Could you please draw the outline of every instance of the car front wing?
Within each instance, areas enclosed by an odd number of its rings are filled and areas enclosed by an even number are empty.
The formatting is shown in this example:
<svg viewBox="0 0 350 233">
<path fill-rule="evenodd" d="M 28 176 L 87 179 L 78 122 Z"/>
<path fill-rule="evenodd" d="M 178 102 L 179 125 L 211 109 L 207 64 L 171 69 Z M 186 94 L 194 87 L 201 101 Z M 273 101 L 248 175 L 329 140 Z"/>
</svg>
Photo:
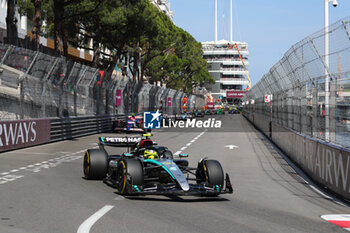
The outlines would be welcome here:
<svg viewBox="0 0 350 233">
<path fill-rule="evenodd" d="M 218 185 L 213 186 L 207 183 L 195 184 L 189 184 L 190 188 L 188 191 L 185 191 L 180 188 L 178 184 L 157 184 L 151 187 L 131 185 L 131 190 L 129 190 L 129 194 L 134 195 L 173 195 L 196 196 L 216 196 L 222 194 L 233 194 L 233 189 L 230 180 L 229 176 L 226 172 L 225 187 L 221 187 Z"/>
</svg>

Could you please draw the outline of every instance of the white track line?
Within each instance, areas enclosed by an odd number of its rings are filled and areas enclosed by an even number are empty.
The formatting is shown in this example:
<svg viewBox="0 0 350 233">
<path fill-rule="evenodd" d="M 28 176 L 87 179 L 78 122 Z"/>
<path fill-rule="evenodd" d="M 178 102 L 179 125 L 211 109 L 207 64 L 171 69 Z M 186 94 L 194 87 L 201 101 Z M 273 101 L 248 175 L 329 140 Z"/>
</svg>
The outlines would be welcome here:
<svg viewBox="0 0 350 233">
<path fill-rule="evenodd" d="M 207 130 L 204 131 L 191 140 L 190 142 L 185 145 L 187 146 L 182 147 L 179 151 L 175 152 L 174 155 L 178 155 L 182 153 L 181 152 L 188 148 L 193 143 L 201 137 Z"/>
<path fill-rule="evenodd" d="M 91 228 L 95 222 L 96 222 L 104 215 L 113 208 L 114 208 L 114 206 L 108 205 L 106 205 L 94 214 L 91 216 L 80 225 L 78 229 L 77 233 L 89 233 Z"/>
<path fill-rule="evenodd" d="M 19 173 L 25 171 L 33 172 L 36 173 L 41 171 L 41 170 L 55 167 L 65 162 L 70 162 L 81 158 L 83 157 L 77 154 L 81 154 L 82 151 L 78 151 L 76 152 L 71 152 L 70 154 L 66 154 L 68 152 L 63 152 L 65 155 L 55 158 L 47 160 L 33 164 L 25 166 L 5 172 L 0 173 L 0 185 L 3 184 L 16 180 L 20 178 L 24 177 L 24 175 L 10 175 L 11 172 L 13 174 L 18 172 Z M 62 153 L 57 153 L 60 154 Z"/>
</svg>

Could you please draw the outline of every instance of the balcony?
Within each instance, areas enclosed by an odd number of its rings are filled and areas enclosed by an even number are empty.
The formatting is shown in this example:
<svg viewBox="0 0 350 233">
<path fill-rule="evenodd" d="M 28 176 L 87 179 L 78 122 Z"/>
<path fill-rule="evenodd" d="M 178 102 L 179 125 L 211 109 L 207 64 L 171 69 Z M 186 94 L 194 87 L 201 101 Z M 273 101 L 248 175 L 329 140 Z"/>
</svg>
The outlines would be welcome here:
<svg viewBox="0 0 350 233">
<path fill-rule="evenodd" d="M 205 50 L 237 50 L 235 45 L 233 48 L 232 42 L 231 44 L 229 41 L 218 41 L 217 43 L 213 42 L 203 42 L 202 45 L 202 49 Z M 237 41 L 237 45 L 240 52 L 249 50 L 248 49 L 248 45 L 246 43 L 238 42 Z"/>
<path fill-rule="evenodd" d="M 217 83 L 221 83 L 223 85 L 249 85 L 249 80 L 245 78 L 223 78 L 219 80 L 216 80 Z"/>
<path fill-rule="evenodd" d="M 222 74 L 223 75 L 247 75 L 245 74 L 249 71 L 246 71 L 242 68 L 244 67 L 240 68 L 222 68 L 218 70 L 209 70 L 209 73 L 213 73 L 218 72 Z"/>
<path fill-rule="evenodd" d="M 227 50 L 229 49 L 213 49 L 211 50 L 203 50 L 203 55 L 212 55 L 210 56 L 217 55 L 239 55 L 238 51 L 235 49 Z M 248 56 L 249 54 L 250 53 L 246 50 L 247 51 L 240 51 L 240 54 L 243 55 Z"/>
<path fill-rule="evenodd" d="M 227 65 L 242 65 L 242 61 L 240 59 L 226 58 L 209 58 L 204 60 L 208 61 L 206 62 L 209 63 L 221 63 L 226 66 Z M 245 66 L 249 66 L 249 62 L 248 59 L 243 59 L 244 64 Z"/>
</svg>

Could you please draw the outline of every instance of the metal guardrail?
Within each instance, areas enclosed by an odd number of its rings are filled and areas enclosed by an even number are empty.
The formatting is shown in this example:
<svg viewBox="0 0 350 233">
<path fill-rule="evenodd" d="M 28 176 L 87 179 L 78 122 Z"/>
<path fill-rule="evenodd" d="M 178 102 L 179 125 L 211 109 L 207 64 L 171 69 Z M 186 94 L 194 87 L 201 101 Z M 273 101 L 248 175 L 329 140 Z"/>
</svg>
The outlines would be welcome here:
<svg viewBox="0 0 350 233">
<path fill-rule="evenodd" d="M 108 115 L 90 116 L 78 117 L 56 118 L 37 118 L 22 120 L 14 120 L 0 121 L 0 152 L 19 149 L 42 144 L 60 141 L 61 140 L 71 139 L 84 136 L 101 133 L 112 132 L 113 125 L 114 121 L 125 119 L 126 115 L 122 114 L 123 115 Z"/>
<path fill-rule="evenodd" d="M 51 118 L 51 131 L 50 133 L 51 137 L 50 142 L 53 142 L 61 140 L 70 139 L 78 137 L 90 135 L 98 133 L 109 132 L 112 130 L 113 121 L 124 116 L 125 115 L 117 115 L 119 116 L 112 115 L 107 116 L 92 116 L 82 117 L 60 118 Z"/>
</svg>

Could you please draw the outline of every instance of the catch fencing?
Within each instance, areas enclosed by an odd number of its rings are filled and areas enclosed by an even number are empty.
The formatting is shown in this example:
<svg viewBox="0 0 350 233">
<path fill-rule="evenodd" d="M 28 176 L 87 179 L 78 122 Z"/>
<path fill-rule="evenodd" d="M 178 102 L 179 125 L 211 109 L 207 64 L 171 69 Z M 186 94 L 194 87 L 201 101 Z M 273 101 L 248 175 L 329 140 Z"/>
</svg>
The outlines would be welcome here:
<svg viewBox="0 0 350 233">
<path fill-rule="evenodd" d="M 346 148 L 350 148 L 350 33 L 350 16 L 333 24 L 328 28 L 329 42 L 329 53 L 325 55 L 325 33 L 324 29 L 313 34 L 292 46 L 285 54 L 283 58 L 272 67 L 253 88 L 251 88 L 243 99 L 245 105 L 244 114 L 251 119 L 255 118 L 255 121 L 271 122 L 261 127 L 266 133 L 271 134 L 272 124 L 284 127 L 292 130 L 298 133 Z M 272 102 L 265 102 L 265 97 L 272 97 Z M 327 59 L 329 59 L 329 64 L 327 65 Z"/>
<path fill-rule="evenodd" d="M 146 111 L 154 111 L 158 109 L 168 114 L 175 114 L 181 112 L 182 98 L 186 95 L 181 92 L 163 87 L 146 84 L 134 80 L 117 72 L 108 72 L 60 57 L 51 56 L 43 53 L 9 45 L 0 44 L 0 118 L 4 120 L 55 117 L 71 117 L 91 115 L 110 115 L 136 113 Z M 203 103 L 204 97 L 189 94 L 187 110 L 191 110 Z"/>
</svg>

